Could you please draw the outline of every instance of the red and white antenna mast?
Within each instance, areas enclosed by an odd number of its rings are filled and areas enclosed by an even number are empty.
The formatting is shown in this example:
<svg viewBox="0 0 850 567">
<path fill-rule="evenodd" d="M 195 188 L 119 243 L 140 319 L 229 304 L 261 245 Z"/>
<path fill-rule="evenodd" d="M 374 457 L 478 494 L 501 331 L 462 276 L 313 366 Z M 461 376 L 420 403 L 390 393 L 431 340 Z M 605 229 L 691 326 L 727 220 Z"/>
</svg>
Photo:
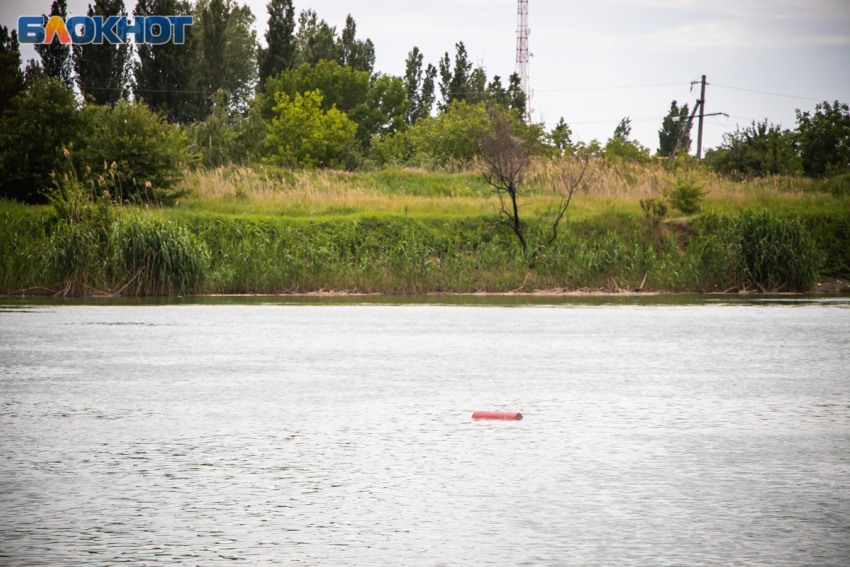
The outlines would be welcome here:
<svg viewBox="0 0 850 567">
<path fill-rule="evenodd" d="M 521 88 L 525 95 L 526 99 L 526 110 L 529 115 L 532 111 L 531 106 L 531 94 L 529 74 L 529 61 L 530 57 L 528 39 L 530 32 L 528 25 L 528 19 L 529 9 L 528 0 L 518 0 L 518 17 L 517 40 L 516 73 L 519 76 Z"/>
</svg>

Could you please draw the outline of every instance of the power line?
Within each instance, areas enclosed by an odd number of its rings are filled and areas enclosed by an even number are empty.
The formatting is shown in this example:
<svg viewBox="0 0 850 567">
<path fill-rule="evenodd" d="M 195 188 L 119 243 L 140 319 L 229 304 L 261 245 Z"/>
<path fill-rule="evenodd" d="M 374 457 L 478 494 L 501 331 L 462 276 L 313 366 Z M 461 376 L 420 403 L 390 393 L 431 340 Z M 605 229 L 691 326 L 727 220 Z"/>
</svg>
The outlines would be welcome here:
<svg viewBox="0 0 850 567">
<path fill-rule="evenodd" d="M 611 90 L 646 88 L 678 86 L 687 86 L 691 83 L 669 83 L 667 84 L 637 85 L 623 86 L 595 87 L 578 88 L 556 89 L 536 90 L 536 92 L 561 92 L 584 91 Z"/>
<path fill-rule="evenodd" d="M 599 124 L 618 123 L 622 120 L 620 119 L 616 120 L 603 120 L 593 121 L 571 122 L 567 123 L 570 125 L 578 125 Z M 665 118 L 661 117 L 659 118 L 652 118 L 630 119 L 630 122 L 648 122 L 662 120 Z"/>
<path fill-rule="evenodd" d="M 81 90 L 99 90 L 122 91 L 124 90 L 138 92 L 172 93 L 195 94 L 214 94 L 218 91 L 206 92 L 208 91 L 197 91 L 175 90 L 165 90 L 143 89 L 137 89 L 130 86 L 126 87 L 97 87 L 81 86 Z"/>
<path fill-rule="evenodd" d="M 749 89 L 716 84 L 717 83 L 710 83 L 711 86 L 728 89 L 755 93 L 796 99 L 814 101 L 819 102 L 823 102 L 827 99 L 821 99 L 783 94 Z"/>
</svg>

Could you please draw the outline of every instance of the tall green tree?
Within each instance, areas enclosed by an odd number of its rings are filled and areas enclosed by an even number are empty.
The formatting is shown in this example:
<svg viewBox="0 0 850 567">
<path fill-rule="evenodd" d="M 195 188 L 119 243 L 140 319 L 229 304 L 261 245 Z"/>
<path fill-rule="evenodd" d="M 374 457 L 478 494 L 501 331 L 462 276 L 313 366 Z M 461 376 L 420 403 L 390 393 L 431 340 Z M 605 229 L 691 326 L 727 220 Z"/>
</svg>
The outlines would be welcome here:
<svg viewBox="0 0 850 567">
<path fill-rule="evenodd" d="M 620 122 L 615 129 L 613 135 L 607 142 L 602 151 L 602 155 L 607 158 L 621 158 L 639 161 L 646 160 L 649 156 L 650 150 L 634 140 L 629 139 L 632 130 L 630 117 L 625 117 Z"/>
<path fill-rule="evenodd" d="M 501 76 L 495 75 L 487 87 L 487 100 L 492 104 L 500 105 L 505 108 L 510 108 L 511 104 L 511 101 L 507 91 L 503 86 L 501 82 Z"/>
<path fill-rule="evenodd" d="M 0 26 L 0 117 L 7 111 L 15 107 L 14 99 L 24 88 L 24 76 L 21 70 L 21 58 L 17 33 L 14 29 L 10 32 L 5 26 Z"/>
<path fill-rule="evenodd" d="M 278 93 L 283 93 L 294 101 L 295 95 L 318 91 L 321 95 L 321 108 L 326 112 L 334 108 L 346 114 L 348 118 L 358 125 L 356 137 L 363 146 L 367 146 L 373 136 L 383 136 L 403 127 L 408 108 L 407 92 L 404 81 L 400 78 L 383 75 L 369 76 L 368 72 L 341 65 L 335 61 L 321 61 L 312 67 L 306 63 L 298 68 L 268 79 L 266 91 L 259 97 L 259 106 L 264 119 L 271 120 L 274 116 Z"/>
<path fill-rule="evenodd" d="M 850 112 L 847 104 L 836 101 L 831 105 L 827 102 L 817 104 L 814 113 L 796 111 L 799 148 L 803 168 L 807 176 L 816 177 L 833 175 L 850 171 Z"/>
<path fill-rule="evenodd" d="M 203 118 L 206 98 L 194 91 L 198 91 L 195 56 L 196 41 L 195 26 L 186 26 L 184 44 L 167 43 L 159 45 L 139 44 L 137 48 L 138 59 L 133 66 L 134 81 L 133 88 L 135 99 L 144 101 L 152 110 L 162 112 L 170 122 L 181 123 L 189 123 Z M 182 0 L 138 0 L 133 14 L 140 16 L 159 15 L 191 15 L 191 4 Z"/>
<path fill-rule="evenodd" d="M 689 113 L 687 104 L 680 108 L 675 99 L 671 105 L 668 115 L 664 118 L 661 129 L 659 131 L 659 148 L 657 152 L 657 156 L 667 157 L 671 156 L 678 140 L 688 123 Z M 685 135 L 680 148 L 684 149 L 686 153 L 690 151 L 691 141 L 689 130 Z"/>
<path fill-rule="evenodd" d="M 346 25 L 338 41 L 338 51 L 340 64 L 350 67 L 355 70 L 368 72 L 371 75 L 374 69 L 375 55 L 374 43 L 368 38 L 364 41 L 356 39 L 356 24 L 350 13 L 346 19 Z"/>
<path fill-rule="evenodd" d="M 73 65 L 71 55 L 71 46 L 60 42 L 58 34 L 56 34 L 50 44 L 38 44 L 34 46 L 41 59 L 43 71 L 46 75 L 57 79 L 68 88 L 73 88 Z M 64 21 L 67 17 L 67 0 L 54 0 L 49 16 L 60 16 Z M 50 17 L 43 15 L 45 24 Z"/>
<path fill-rule="evenodd" d="M 205 92 L 209 96 L 223 89 L 230 93 L 230 108 L 243 114 L 248 112 L 248 102 L 255 92 L 258 74 L 257 63 L 257 46 L 256 33 L 252 28 L 255 18 L 247 5 L 240 6 L 231 0 L 199 0 L 195 7 L 195 22 L 197 38 L 195 53 L 198 78 L 198 90 Z M 207 115 L 212 107 L 212 102 L 207 99 L 203 115 Z"/>
<path fill-rule="evenodd" d="M 572 132 L 570 128 L 563 117 L 561 117 L 558 123 L 551 132 L 548 137 L 552 145 L 560 151 L 561 153 L 569 151 L 572 146 L 571 136 Z"/>
<path fill-rule="evenodd" d="M 507 91 L 507 93 L 510 98 L 510 108 L 517 111 L 520 117 L 525 117 L 527 109 L 527 103 L 526 96 L 521 86 L 521 79 L 517 73 L 513 73 L 509 78 L 509 85 Z"/>
<path fill-rule="evenodd" d="M 440 85 L 442 100 L 439 106 L 442 112 L 450 107 L 452 102 L 459 101 L 466 101 L 469 96 L 469 83 L 473 65 L 468 56 L 464 43 L 460 42 L 456 44 L 455 60 L 453 69 L 448 51 L 439 62 Z"/>
<path fill-rule="evenodd" d="M 122 99 L 126 97 L 129 78 L 132 53 L 129 44 L 114 45 L 104 41 L 102 44 L 73 45 L 73 60 L 79 88 L 84 96 L 96 104 L 114 106 Z M 123 0 L 95 0 L 95 5 L 88 5 L 87 16 L 101 16 L 105 19 L 110 16 L 126 15 Z"/>
<path fill-rule="evenodd" d="M 613 137 L 628 141 L 632 129 L 631 126 L 631 122 L 630 117 L 623 118 L 615 129 Z"/>
<path fill-rule="evenodd" d="M 487 90 L 487 78 L 486 73 L 481 67 L 475 67 L 470 74 L 467 83 L 467 101 L 471 104 L 476 104 L 479 102 L 489 102 L 489 94 Z"/>
<path fill-rule="evenodd" d="M 295 12 L 292 0 L 272 0 L 267 6 L 269 17 L 268 29 L 265 35 L 267 47 L 260 49 L 258 54 L 259 66 L 259 86 L 262 90 L 268 77 L 276 76 L 283 71 L 294 68 L 297 52 L 297 46 L 295 40 Z"/>
<path fill-rule="evenodd" d="M 340 61 L 339 47 L 336 36 L 336 28 L 328 25 L 324 20 L 318 20 L 318 14 L 313 10 L 308 9 L 301 12 L 299 16 L 298 29 L 296 36 L 297 53 L 296 62 L 296 67 L 306 64 L 314 66 L 321 61 Z"/>
<path fill-rule="evenodd" d="M 406 121 L 410 126 L 430 115 L 434 100 L 436 69 L 430 63 L 424 73 L 422 67 L 424 57 L 418 47 L 414 47 L 408 55 L 406 62 L 405 81 L 409 106 Z"/>
</svg>

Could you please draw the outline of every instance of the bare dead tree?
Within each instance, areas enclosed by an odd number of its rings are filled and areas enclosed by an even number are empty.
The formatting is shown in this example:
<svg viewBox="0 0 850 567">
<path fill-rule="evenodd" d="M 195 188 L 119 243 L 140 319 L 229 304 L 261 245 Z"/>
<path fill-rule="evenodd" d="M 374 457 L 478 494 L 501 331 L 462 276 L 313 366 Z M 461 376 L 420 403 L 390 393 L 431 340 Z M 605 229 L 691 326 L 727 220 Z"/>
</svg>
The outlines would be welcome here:
<svg viewBox="0 0 850 567">
<path fill-rule="evenodd" d="M 552 225 L 552 237 L 547 241 L 547 246 L 552 244 L 558 236 L 558 227 L 568 208 L 574 195 L 585 190 L 590 182 L 590 175 L 588 169 L 591 158 L 587 155 L 582 153 L 574 157 L 566 157 L 556 165 L 552 175 L 552 182 L 561 199 L 556 210 Z"/>
<path fill-rule="evenodd" d="M 480 143 L 486 170 L 483 174 L 485 179 L 499 199 L 500 207 L 499 213 L 503 223 L 508 225 L 519 239 L 525 253 L 527 253 L 527 245 L 520 220 L 518 199 L 524 180 L 528 160 L 525 141 L 511 134 L 509 118 L 506 113 L 495 107 L 488 110 L 490 125 L 489 132 L 483 136 Z"/>
</svg>

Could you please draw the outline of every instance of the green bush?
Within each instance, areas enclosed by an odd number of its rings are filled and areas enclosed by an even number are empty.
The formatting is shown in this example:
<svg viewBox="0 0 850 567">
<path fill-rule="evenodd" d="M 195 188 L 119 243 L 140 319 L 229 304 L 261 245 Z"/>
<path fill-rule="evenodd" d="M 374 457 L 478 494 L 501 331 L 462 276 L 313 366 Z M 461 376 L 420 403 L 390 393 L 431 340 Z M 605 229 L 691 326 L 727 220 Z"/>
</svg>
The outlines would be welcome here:
<svg viewBox="0 0 850 567">
<path fill-rule="evenodd" d="M 709 166 L 722 173 L 732 173 L 745 177 L 754 177 L 785 174 L 794 175 L 802 172 L 802 164 L 797 153 L 795 132 L 781 129 L 779 125 L 769 124 L 766 119 L 764 122 L 754 122 L 749 126 L 724 135 L 722 144 L 717 148 L 707 150 L 705 160 Z"/>
<path fill-rule="evenodd" d="M 322 110 L 322 93 L 317 90 L 303 95 L 296 93 L 293 99 L 283 93 L 277 93 L 278 104 L 274 107 L 275 116 L 269 126 L 265 143 L 276 163 L 283 165 L 296 165 L 308 168 L 321 166 L 328 167 L 340 167 L 342 155 L 351 142 L 357 126 L 343 113 L 334 108 L 327 111 Z"/>
<path fill-rule="evenodd" d="M 668 212 L 668 206 L 665 200 L 661 197 L 652 197 L 652 198 L 640 200 L 640 205 L 650 230 L 655 230 L 666 217 Z"/>
<path fill-rule="evenodd" d="M 53 186 L 51 175 L 54 171 L 61 173 L 68 171 L 70 163 L 63 154 L 63 148 L 77 148 L 85 138 L 81 135 L 82 117 L 73 92 L 62 85 L 57 79 L 44 77 L 30 77 L 26 90 L 13 99 L 17 107 L 16 111 L 6 113 L 0 120 L 0 195 L 4 194 L 9 198 L 28 203 L 42 203 L 47 202 L 43 190 Z"/>
<path fill-rule="evenodd" d="M 831 105 L 827 102 L 817 104 L 814 113 L 797 111 L 797 137 L 800 157 L 805 174 L 810 177 L 830 176 L 850 171 L 850 106 L 836 101 Z"/>
<path fill-rule="evenodd" d="M 368 148 L 373 137 L 382 138 L 404 128 L 404 118 L 410 106 L 405 85 L 402 78 L 379 74 L 371 76 L 368 72 L 341 65 L 335 61 L 321 60 L 313 66 L 305 63 L 300 67 L 283 72 L 267 80 L 264 92 L 258 95 L 258 107 L 263 118 L 270 123 L 277 114 L 278 94 L 287 95 L 291 101 L 297 96 L 320 90 L 322 94 L 321 110 L 328 112 L 335 107 L 357 125 L 356 138 L 363 147 Z"/>
<path fill-rule="evenodd" d="M 700 202 L 705 196 L 703 189 L 705 182 L 699 182 L 698 178 L 692 176 L 690 177 L 681 179 L 674 184 L 673 188 L 669 191 L 668 198 L 672 206 L 686 215 L 693 215 L 700 211 L 701 207 Z"/>
<path fill-rule="evenodd" d="M 480 141 L 490 125 L 486 103 L 468 104 L 464 101 L 456 101 L 446 110 L 437 116 L 424 118 L 408 130 L 396 133 L 381 140 L 373 140 L 371 158 L 376 165 L 413 165 L 469 163 L 481 154 Z M 526 124 L 521 118 L 517 111 L 507 111 L 510 122 L 511 134 L 525 140 L 527 153 L 534 155 L 545 154 L 554 150 L 546 144 L 546 135 L 542 124 Z"/>
<path fill-rule="evenodd" d="M 197 157 L 201 165 L 208 167 L 216 167 L 232 164 L 249 165 L 260 160 L 265 154 L 264 143 L 267 133 L 266 124 L 260 115 L 259 106 L 253 105 L 246 117 L 229 109 L 229 97 L 226 92 L 222 91 L 213 96 L 214 104 L 212 112 L 204 121 L 196 122 L 187 128 L 190 141 L 188 152 Z"/>
<path fill-rule="evenodd" d="M 168 123 L 161 114 L 152 112 L 145 104 L 122 101 L 115 107 L 90 105 L 83 110 L 87 145 L 76 154 L 76 158 L 83 166 L 97 172 L 114 163 L 115 198 L 142 202 L 171 200 L 178 196 L 175 187 L 182 177 L 183 165 L 190 158 L 186 151 L 187 140 L 178 127 Z"/>
</svg>

